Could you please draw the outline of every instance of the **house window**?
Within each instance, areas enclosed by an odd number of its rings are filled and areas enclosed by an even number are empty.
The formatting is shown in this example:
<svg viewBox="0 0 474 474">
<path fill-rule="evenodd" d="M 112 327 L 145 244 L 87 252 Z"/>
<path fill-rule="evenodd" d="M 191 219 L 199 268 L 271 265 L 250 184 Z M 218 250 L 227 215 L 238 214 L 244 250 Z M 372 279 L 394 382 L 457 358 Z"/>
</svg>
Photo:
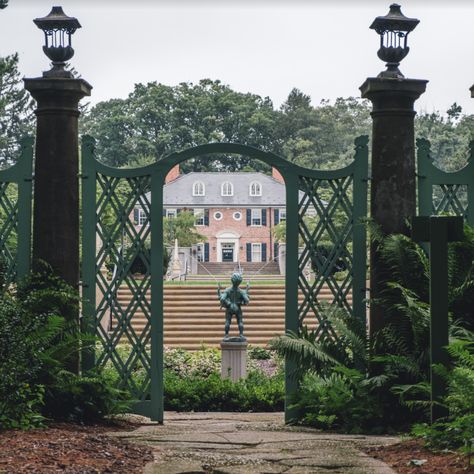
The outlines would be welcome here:
<svg viewBox="0 0 474 474">
<path fill-rule="evenodd" d="M 239 211 L 235 212 L 234 212 L 233 216 L 234 220 L 239 221 L 242 219 L 242 215 L 241 212 L 237 212 Z"/>
<path fill-rule="evenodd" d="M 139 207 L 138 212 L 138 225 L 142 226 L 146 224 L 147 220 L 147 215 L 143 209 Z"/>
<path fill-rule="evenodd" d="M 231 182 L 226 181 L 226 182 L 223 183 L 221 187 L 221 195 L 224 196 L 233 196 L 233 186 Z"/>
<path fill-rule="evenodd" d="M 258 182 L 252 182 L 251 184 L 250 182 L 249 192 L 250 196 L 262 196 L 262 187 L 260 183 Z"/>
<path fill-rule="evenodd" d="M 262 260 L 261 244 L 259 243 L 252 243 L 251 252 L 251 256 L 252 262 L 261 262 Z"/>
<path fill-rule="evenodd" d="M 197 255 L 196 255 L 198 262 L 203 262 L 204 260 L 204 243 L 198 243 L 197 246 L 196 251 L 197 249 Z"/>
<path fill-rule="evenodd" d="M 193 183 L 193 196 L 205 196 L 205 187 L 203 182 L 201 181 L 197 181 Z"/>
<path fill-rule="evenodd" d="M 286 209 L 279 209 L 279 222 L 285 222 L 286 220 Z"/>
<path fill-rule="evenodd" d="M 202 209 L 194 209 L 195 225 L 198 226 L 203 226 L 205 225 L 204 218 L 204 210 Z"/>
<path fill-rule="evenodd" d="M 262 224 L 262 210 L 260 209 L 251 209 L 251 225 L 254 226 L 261 226 Z"/>
<path fill-rule="evenodd" d="M 223 218 L 223 214 L 220 212 L 218 211 L 214 213 L 214 219 L 218 221 L 222 219 Z"/>
<path fill-rule="evenodd" d="M 175 218 L 177 214 L 177 210 L 175 209 L 166 209 L 166 217 L 169 218 Z"/>
</svg>

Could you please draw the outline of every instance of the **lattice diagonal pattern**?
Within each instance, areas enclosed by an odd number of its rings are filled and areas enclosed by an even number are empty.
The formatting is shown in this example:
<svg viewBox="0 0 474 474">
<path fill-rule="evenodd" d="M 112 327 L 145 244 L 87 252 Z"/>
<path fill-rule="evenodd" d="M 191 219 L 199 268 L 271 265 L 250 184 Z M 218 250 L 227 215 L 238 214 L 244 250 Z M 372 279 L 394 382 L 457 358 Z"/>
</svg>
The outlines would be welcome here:
<svg viewBox="0 0 474 474">
<path fill-rule="evenodd" d="M 18 217 L 19 213 L 18 204 L 18 187 L 16 183 L 0 182 L 0 253 L 2 277 L 2 281 L 7 286 L 14 282 L 17 277 L 17 251 L 18 229 Z"/>
<path fill-rule="evenodd" d="M 96 329 L 102 348 L 98 353 L 97 366 L 102 367 L 111 364 L 117 371 L 121 381 L 121 387 L 129 389 L 136 400 L 146 400 L 150 393 L 150 363 L 151 314 L 150 299 L 146 297 L 151 285 L 150 258 L 148 243 L 150 236 L 150 203 L 147 195 L 150 185 L 150 176 L 123 179 L 97 174 L 98 193 L 97 206 L 97 229 L 96 283 L 98 290 L 96 317 Z M 131 272 L 132 265 L 138 258 L 146 269 L 143 278 L 134 278 Z M 125 287 L 130 290 L 132 297 L 129 301 L 118 301 L 117 295 L 120 287 Z M 142 329 L 132 328 L 132 319 L 137 313 L 141 313 L 146 321 Z M 141 227 L 134 226 L 134 210 L 137 205 L 142 208 Z M 127 343 L 130 351 L 120 350 L 119 343 Z"/>
<path fill-rule="evenodd" d="M 337 179 L 317 179 L 300 176 L 299 181 L 300 196 L 299 201 L 299 222 L 300 252 L 298 264 L 299 274 L 298 288 L 300 295 L 298 313 L 300 326 L 307 325 L 313 326 L 316 318 L 315 327 L 319 337 L 338 337 L 322 314 L 320 296 L 323 290 L 331 292 L 333 297 L 332 304 L 339 306 L 352 314 L 353 312 L 350 294 L 352 286 L 353 266 L 352 244 L 353 214 L 352 192 L 353 176 L 348 176 Z M 308 276 L 311 270 L 314 274 L 314 280 Z"/>
<path fill-rule="evenodd" d="M 462 184 L 442 184 L 433 186 L 433 212 L 435 215 L 447 212 L 462 216 L 467 217 L 467 186 Z"/>
</svg>

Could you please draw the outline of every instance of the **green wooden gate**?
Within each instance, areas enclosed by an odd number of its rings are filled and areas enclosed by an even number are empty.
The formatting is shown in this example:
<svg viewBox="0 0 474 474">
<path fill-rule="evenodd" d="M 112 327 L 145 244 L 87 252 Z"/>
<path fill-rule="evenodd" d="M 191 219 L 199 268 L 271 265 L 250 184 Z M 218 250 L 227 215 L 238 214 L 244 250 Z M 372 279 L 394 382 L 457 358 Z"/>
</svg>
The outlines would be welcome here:
<svg viewBox="0 0 474 474">
<path fill-rule="evenodd" d="M 425 139 L 417 139 L 418 190 L 418 203 L 420 216 L 436 215 L 446 213 L 463 216 L 472 227 L 474 223 L 474 141 L 471 140 L 467 166 L 455 172 L 446 172 L 436 167 L 433 163 L 430 151 L 430 142 Z"/>
<path fill-rule="evenodd" d="M 333 303 L 343 307 L 355 317 L 365 320 L 366 258 L 366 234 L 364 221 L 367 211 L 368 139 L 364 136 L 355 140 L 355 160 L 345 168 L 333 171 L 320 171 L 301 168 L 274 154 L 243 145 L 220 143 L 199 146 L 167 156 L 151 166 L 135 169 L 112 169 L 94 159 L 94 138 L 84 136 L 82 145 L 83 195 L 83 223 L 82 270 L 84 303 L 83 308 L 84 328 L 98 335 L 100 347 L 95 354 L 87 354 L 84 360 L 86 367 L 111 365 L 116 368 L 123 387 L 130 389 L 137 400 L 135 411 L 159 421 L 163 420 L 163 190 L 166 175 L 175 165 L 193 158 L 210 159 L 217 154 L 231 160 L 238 155 L 261 161 L 276 168 L 285 179 L 287 215 L 286 228 L 286 297 L 285 320 L 286 330 L 296 331 L 311 318 L 317 318 L 320 336 L 338 337 L 319 313 L 321 291 L 328 287 L 335 298 Z M 132 278 L 130 267 L 138 257 L 146 270 L 142 279 Z M 131 320 L 138 309 L 145 315 L 147 323 L 140 331 L 132 327 Z M 130 302 L 117 302 L 117 292 L 121 285 L 129 288 L 133 296 Z M 294 382 L 288 377 L 291 367 L 287 364 L 286 400 L 296 389 Z M 141 227 L 134 226 L 133 211 L 138 205 L 141 209 Z M 335 266 L 343 260 L 346 270 L 341 279 L 335 275 Z M 314 280 L 307 277 L 308 265 L 316 271 Z M 325 257 L 321 258 L 319 249 L 323 242 L 326 246 Z M 120 342 L 127 342 L 131 349 L 127 351 L 120 347 Z M 152 251 L 146 250 L 149 240 Z"/>
<path fill-rule="evenodd" d="M 31 255 L 32 194 L 33 140 L 34 139 L 27 137 L 20 142 L 20 155 L 18 161 L 11 167 L 0 171 L 0 254 L 2 270 L 2 282 L 7 287 L 12 283 L 27 276 L 30 267 Z"/>
</svg>

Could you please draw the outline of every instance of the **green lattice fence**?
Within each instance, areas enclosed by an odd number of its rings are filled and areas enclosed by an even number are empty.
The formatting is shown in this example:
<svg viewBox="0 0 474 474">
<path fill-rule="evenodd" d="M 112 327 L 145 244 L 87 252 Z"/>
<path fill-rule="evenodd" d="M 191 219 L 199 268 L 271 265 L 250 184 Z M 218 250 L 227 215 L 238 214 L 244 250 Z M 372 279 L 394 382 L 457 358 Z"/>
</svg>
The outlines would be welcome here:
<svg viewBox="0 0 474 474">
<path fill-rule="evenodd" d="M 356 317 L 365 320 L 365 293 L 366 289 L 365 270 L 366 237 L 365 222 L 367 215 L 367 177 L 368 173 L 367 146 L 367 137 L 360 137 L 356 142 L 356 156 L 352 164 L 345 168 L 332 172 L 318 171 L 314 173 L 300 172 L 298 179 L 299 196 L 298 213 L 298 228 L 300 244 L 303 243 L 298 262 L 298 287 L 303 296 L 298 308 L 298 317 L 301 325 L 308 321 L 308 316 L 317 319 L 316 329 L 320 336 L 338 337 L 326 320 L 321 317 L 321 295 L 324 289 L 328 289 L 333 297 L 332 304 L 337 305 Z M 308 267 L 313 271 L 308 273 Z"/>
<path fill-rule="evenodd" d="M 22 140 L 20 144 L 19 158 L 15 164 L 9 168 L 0 171 L 0 265 L 2 273 L 2 282 L 7 286 L 27 275 L 30 267 L 31 249 L 32 192 L 33 139 L 28 137 Z"/>
<path fill-rule="evenodd" d="M 367 169 L 368 165 L 367 136 L 356 139 L 355 161 L 343 169 L 332 171 L 320 171 L 301 168 L 273 154 L 243 145 L 217 143 L 197 147 L 167 156 L 153 165 L 138 169 L 112 169 L 94 159 L 94 140 L 84 136 L 82 149 L 83 189 L 83 261 L 84 327 L 99 337 L 100 347 L 95 353 L 85 354 L 86 367 L 111 365 L 116 369 L 123 387 L 129 389 L 138 401 L 135 411 L 161 421 L 163 416 L 163 187 L 166 175 L 177 164 L 194 158 L 211 159 L 216 155 L 227 157 L 231 160 L 238 155 L 261 161 L 276 168 L 285 179 L 287 211 L 286 232 L 286 289 L 285 324 L 286 330 L 298 331 L 311 318 L 322 336 L 336 336 L 320 312 L 323 287 L 333 294 L 333 302 L 361 320 L 365 320 L 366 235 L 364 221 L 367 210 Z M 135 278 L 130 270 L 135 260 L 140 259 L 146 270 L 142 279 Z M 133 295 L 129 301 L 119 301 L 118 288 L 126 286 Z M 138 329 L 132 325 L 132 320 L 140 312 L 146 323 Z M 296 388 L 293 380 L 287 377 L 287 401 Z M 133 211 L 137 206 L 142 210 L 140 227 L 134 222 Z M 323 260 L 319 251 L 323 243 L 329 248 Z M 335 268 L 343 262 L 343 275 L 336 276 Z M 120 344 L 126 341 L 132 349 L 125 353 Z M 308 265 L 314 277 L 308 276 Z M 288 364 L 287 374 L 292 370 Z"/>
<path fill-rule="evenodd" d="M 129 390 L 137 402 L 135 411 L 157 418 L 157 414 L 151 407 L 157 407 L 159 402 L 151 398 L 158 393 L 158 387 L 152 387 L 152 377 L 155 383 L 158 379 L 157 370 L 158 358 L 154 351 L 161 344 L 157 341 L 152 345 L 152 338 L 158 336 L 157 310 L 153 311 L 153 303 L 157 301 L 150 296 L 160 291 L 152 291 L 153 282 L 151 276 L 161 274 L 152 270 L 152 254 L 162 258 L 162 250 L 150 253 L 152 207 L 147 195 L 151 190 L 153 179 L 161 174 L 158 167 L 152 172 L 147 168 L 136 170 L 119 170 L 106 167 L 94 159 L 94 140 L 90 137 L 84 137 L 82 146 L 83 180 L 83 290 L 85 299 L 84 314 L 86 329 L 98 337 L 99 347 L 95 354 L 85 354 L 85 367 L 114 367 L 120 379 L 120 387 Z M 138 258 L 146 272 L 139 278 L 134 276 L 132 267 Z M 142 210 L 142 225 L 138 228 L 133 216 L 138 205 Z M 132 298 L 126 301 L 119 300 L 121 287 L 129 290 Z M 144 325 L 138 328 L 132 324 L 132 318 L 138 314 L 144 319 Z M 154 278 L 155 283 L 160 282 L 161 278 Z"/>
<path fill-rule="evenodd" d="M 471 142 L 467 166 L 455 172 L 448 172 L 441 170 L 434 165 L 430 150 L 430 142 L 425 139 L 417 139 L 418 181 L 418 199 L 419 215 L 434 215 L 445 213 L 463 216 L 470 225 L 474 225 L 474 141 Z"/>
</svg>

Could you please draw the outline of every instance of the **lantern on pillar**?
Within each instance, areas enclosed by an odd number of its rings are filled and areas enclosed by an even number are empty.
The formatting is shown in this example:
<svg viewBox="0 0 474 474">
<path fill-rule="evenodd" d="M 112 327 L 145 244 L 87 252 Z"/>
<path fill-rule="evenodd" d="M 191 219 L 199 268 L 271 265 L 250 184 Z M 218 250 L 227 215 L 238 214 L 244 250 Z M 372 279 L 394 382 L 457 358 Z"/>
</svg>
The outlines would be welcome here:
<svg viewBox="0 0 474 474">
<path fill-rule="evenodd" d="M 409 51 L 407 40 L 408 35 L 419 23 L 419 19 L 409 18 L 402 14 L 400 5 L 396 4 L 392 4 L 387 15 L 377 17 L 369 27 L 375 30 L 380 36 L 380 47 L 377 54 L 380 59 L 386 62 L 387 69 L 379 74 L 378 77 L 383 78 L 392 78 L 399 79 L 404 77 L 398 68 L 401 61 L 405 58 Z"/>
<path fill-rule="evenodd" d="M 52 62 L 53 68 L 49 71 L 42 74 L 46 77 L 72 77 L 72 73 L 65 70 L 66 62 L 70 60 L 74 54 L 74 50 L 71 43 L 71 37 L 78 28 L 82 28 L 77 18 L 69 17 L 65 14 L 60 6 L 54 6 L 49 14 L 45 17 L 35 19 L 34 22 L 44 33 L 45 37 L 45 44 L 42 49 L 46 55 Z"/>
</svg>

